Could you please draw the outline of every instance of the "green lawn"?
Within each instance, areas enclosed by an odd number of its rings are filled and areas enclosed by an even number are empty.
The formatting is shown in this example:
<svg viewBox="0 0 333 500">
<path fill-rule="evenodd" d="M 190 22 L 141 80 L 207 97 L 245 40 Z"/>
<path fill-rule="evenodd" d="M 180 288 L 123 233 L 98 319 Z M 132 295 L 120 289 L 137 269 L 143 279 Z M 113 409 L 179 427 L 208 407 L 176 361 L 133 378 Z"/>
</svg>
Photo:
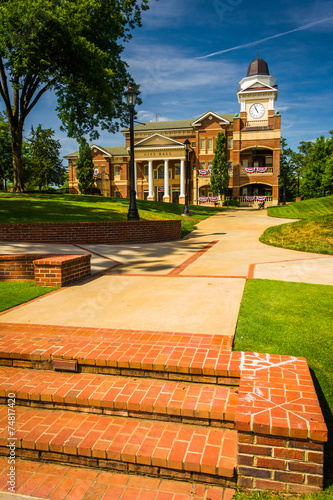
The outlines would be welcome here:
<svg viewBox="0 0 333 500">
<path fill-rule="evenodd" d="M 0 195 L 0 222 L 83 222 L 127 220 L 127 214 L 130 200 L 124 199 L 96 196 L 64 195 L 4 193 Z M 137 200 L 137 204 L 141 220 L 177 219 L 182 221 L 182 236 L 192 231 L 197 223 L 226 208 L 219 208 L 190 205 L 191 219 L 181 217 L 185 206 L 178 204 Z"/>
<path fill-rule="evenodd" d="M 277 217 L 295 219 L 300 219 L 309 218 L 315 216 L 319 216 L 328 215 L 333 213 L 333 196 L 329 196 L 327 197 L 317 198 L 293 203 L 285 205 L 274 206 L 268 208 L 268 215 L 272 217 Z"/>
<path fill-rule="evenodd" d="M 333 255 L 333 196 L 307 200 L 282 206 L 268 207 L 268 215 L 274 217 L 302 219 L 296 222 L 284 224 L 268 228 L 260 238 L 261 242 L 269 245 L 301 251 Z"/>
<path fill-rule="evenodd" d="M 298 356 L 306 358 L 312 373 L 317 392 L 328 428 L 333 429 L 333 374 L 332 363 L 333 341 L 332 327 L 333 307 L 333 287 L 321 285 L 255 279 L 247 281 L 240 309 L 236 332 L 234 350 L 280 354 Z M 329 488 L 325 495 L 315 496 L 317 500 L 333 498 L 333 452 L 332 435 L 325 456 L 326 466 L 326 482 Z"/>
<path fill-rule="evenodd" d="M 54 287 L 45 287 L 37 286 L 32 282 L 0 282 L 0 312 L 10 308 L 29 301 L 33 299 L 46 294 L 58 288 Z"/>
</svg>

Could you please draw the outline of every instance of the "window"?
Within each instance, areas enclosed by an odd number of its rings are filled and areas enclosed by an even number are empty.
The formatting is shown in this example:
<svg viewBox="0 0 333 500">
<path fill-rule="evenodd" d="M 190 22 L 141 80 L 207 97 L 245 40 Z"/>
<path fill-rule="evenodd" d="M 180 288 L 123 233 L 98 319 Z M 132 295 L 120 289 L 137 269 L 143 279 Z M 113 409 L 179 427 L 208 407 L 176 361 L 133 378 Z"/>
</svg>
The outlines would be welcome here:
<svg viewBox="0 0 333 500">
<path fill-rule="evenodd" d="M 149 170 L 148 165 L 145 165 L 144 168 L 144 176 L 147 177 L 148 177 L 149 173 Z"/>
<path fill-rule="evenodd" d="M 115 166 L 114 169 L 114 173 L 115 177 L 120 176 L 120 166 Z"/>
<path fill-rule="evenodd" d="M 179 176 L 180 174 L 180 164 L 178 163 L 176 164 L 175 165 L 175 176 Z"/>
<path fill-rule="evenodd" d="M 102 173 L 105 173 L 106 169 L 105 165 L 104 167 L 103 165 L 101 168 Z"/>
<path fill-rule="evenodd" d="M 154 172 L 154 179 L 164 179 L 164 166 L 162 163 Z M 168 176 L 170 180 L 171 178 L 171 171 L 172 170 L 168 169 Z"/>
<path fill-rule="evenodd" d="M 201 138 L 200 144 L 201 146 L 200 147 L 201 151 L 205 151 L 206 149 L 206 140 L 204 137 L 202 140 Z"/>
<path fill-rule="evenodd" d="M 242 164 L 243 162 L 243 167 L 246 168 L 248 168 L 248 160 L 243 160 Z"/>
<path fill-rule="evenodd" d="M 233 145 L 233 140 L 232 138 L 228 138 L 228 148 L 231 149 L 232 149 Z"/>
<path fill-rule="evenodd" d="M 196 148 L 196 142 L 192 142 L 192 148 Z"/>
<path fill-rule="evenodd" d="M 206 169 L 206 163 L 205 162 L 201 162 L 200 167 L 203 171 L 204 170 Z"/>
<path fill-rule="evenodd" d="M 212 168 L 212 162 L 209 162 L 208 165 L 208 169 L 211 170 Z"/>
<path fill-rule="evenodd" d="M 208 150 L 211 151 L 213 150 L 213 138 L 208 138 Z"/>
<path fill-rule="evenodd" d="M 99 169 L 98 168 L 94 168 L 94 173 L 97 174 L 99 173 Z"/>
</svg>

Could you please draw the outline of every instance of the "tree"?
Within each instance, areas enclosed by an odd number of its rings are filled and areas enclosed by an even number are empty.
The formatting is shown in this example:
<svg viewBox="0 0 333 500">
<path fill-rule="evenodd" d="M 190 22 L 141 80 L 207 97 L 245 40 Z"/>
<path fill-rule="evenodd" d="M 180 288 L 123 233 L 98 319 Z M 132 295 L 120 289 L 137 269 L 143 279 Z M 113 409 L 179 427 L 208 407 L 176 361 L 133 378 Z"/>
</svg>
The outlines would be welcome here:
<svg viewBox="0 0 333 500">
<path fill-rule="evenodd" d="M 214 192 L 218 194 L 222 194 L 227 195 L 228 191 L 229 181 L 228 167 L 227 158 L 227 142 L 225 134 L 221 131 L 217 134 L 216 143 L 216 147 L 214 151 L 215 156 L 212 163 L 211 182 L 211 187 Z"/>
<path fill-rule="evenodd" d="M 328 138 L 322 135 L 312 142 L 305 143 L 301 143 L 299 149 L 304 154 L 304 164 L 302 170 L 302 193 L 305 198 L 312 198 L 324 196 L 332 191 L 333 184 L 331 174 L 331 164 L 333 153 L 333 131 L 330 131 L 331 137 Z"/>
<path fill-rule="evenodd" d="M 12 161 L 11 138 L 11 134 L 9 125 L 4 114 L 0 112 L 0 182 L 6 190 L 7 188 L 7 182 L 11 180 L 13 172 L 12 167 Z"/>
<path fill-rule="evenodd" d="M 127 109 L 123 99 L 124 88 L 131 79 L 121 55 L 123 48 L 122 42 L 128 41 L 131 36 L 130 30 L 141 23 L 141 11 L 148 9 L 148 0 L 14 0 L 0 0 L 0 94 L 5 106 L 12 139 L 13 171 L 13 191 L 20 191 L 24 189 L 24 183 L 22 161 L 22 146 L 24 122 L 31 111 L 47 91 L 53 90 L 58 101 L 57 112 L 62 122 L 62 126 L 69 136 L 79 138 L 86 132 L 94 139 L 98 137 L 97 126 L 112 133 L 127 124 Z"/>
<path fill-rule="evenodd" d="M 39 191 L 41 191 L 42 187 L 46 187 L 51 184 L 55 185 L 59 185 L 63 183 L 65 169 L 62 164 L 62 161 L 60 157 L 60 150 L 61 146 L 59 141 L 53 138 L 54 132 L 51 128 L 45 129 L 39 124 L 35 131 L 32 125 L 31 130 L 31 136 L 28 141 L 30 147 L 32 174 L 32 182 L 39 187 Z"/>
<path fill-rule="evenodd" d="M 76 176 L 79 182 L 78 184 L 79 190 L 81 194 L 89 194 L 93 192 L 94 186 L 94 179 L 93 175 L 94 171 L 94 166 L 90 147 L 85 138 L 82 138 L 80 142 L 79 155 L 76 166 Z"/>
</svg>

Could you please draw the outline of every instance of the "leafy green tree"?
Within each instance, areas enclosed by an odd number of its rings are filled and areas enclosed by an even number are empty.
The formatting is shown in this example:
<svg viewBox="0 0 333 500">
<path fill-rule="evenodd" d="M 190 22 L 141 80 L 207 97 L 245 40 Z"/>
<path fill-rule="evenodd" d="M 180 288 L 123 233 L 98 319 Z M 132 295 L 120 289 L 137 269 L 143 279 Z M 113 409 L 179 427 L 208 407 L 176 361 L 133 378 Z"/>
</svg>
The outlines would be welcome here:
<svg viewBox="0 0 333 500">
<path fill-rule="evenodd" d="M 12 166 L 11 134 L 10 128 L 4 114 L 0 111 L 0 185 L 1 183 L 6 190 L 7 188 L 7 182 L 11 181 L 13 173 Z"/>
<path fill-rule="evenodd" d="M 93 192 L 94 186 L 94 179 L 93 175 L 94 171 L 94 166 L 92 157 L 91 150 L 88 143 L 85 138 L 82 138 L 80 142 L 79 155 L 76 166 L 76 176 L 78 180 L 78 184 L 79 190 L 81 194 L 89 194 Z"/>
<path fill-rule="evenodd" d="M 218 194 L 227 195 L 228 191 L 229 181 L 228 167 L 227 158 L 227 140 L 225 134 L 221 131 L 217 134 L 216 143 L 216 147 L 214 151 L 215 156 L 212 163 L 211 182 L 211 187 L 214 192 Z"/>
<path fill-rule="evenodd" d="M 324 196 L 332 190 L 332 177 L 330 176 L 331 164 L 331 158 L 333 154 L 333 131 L 331 131 L 331 137 L 328 138 L 322 135 L 313 142 L 301 143 L 299 149 L 304 154 L 304 162 L 302 170 L 302 181 L 301 186 L 302 192 L 302 196 L 306 198 L 312 198 Z"/>
<path fill-rule="evenodd" d="M 47 91 L 53 90 L 58 102 L 57 111 L 65 130 L 69 136 L 79 138 L 84 132 L 90 134 L 93 139 L 98 137 L 97 127 L 112 133 L 127 124 L 127 108 L 123 99 L 123 91 L 131 77 L 128 73 L 126 62 L 122 59 L 123 43 L 129 40 L 132 29 L 141 24 L 141 11 L 148 9 L 148 0 L 14 0 L 0 0 L 0 96 L 4 103 L 12 138 L 13 172 L 13 191 L 22 191 L 24 186 L 22 155 L 23 128 L 27 116 Z"/>
<path fill-rule="evenodd" d="M 35 131 L 33 125 L 31 128 L 31 134 L 28 143 L 30 147 L 32 174 L 32 181 L 39 189 L 40 192 L 43 187 L 47 187 L 50 185 L 61 185 L 63 182 L 65 170 L 60 157 L 60 150 L 61 146 L 59 141 L 53 138 L 55 132 L 51 128 L 45 129 L 39 124 Z"/>
</svg>

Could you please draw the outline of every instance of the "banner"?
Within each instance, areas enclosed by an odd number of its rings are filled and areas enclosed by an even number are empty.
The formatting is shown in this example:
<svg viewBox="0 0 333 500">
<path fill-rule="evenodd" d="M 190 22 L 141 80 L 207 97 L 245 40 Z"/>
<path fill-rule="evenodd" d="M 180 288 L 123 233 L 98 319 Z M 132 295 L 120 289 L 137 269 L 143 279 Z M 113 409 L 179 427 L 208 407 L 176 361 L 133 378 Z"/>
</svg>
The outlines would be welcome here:
<svg viewBox="0 0 333 500">
<path fill-rule="evenodd" d="M 263 173 L 267 171 L 267 167 L 257 167 L 257 172 L 259 173 Z"/>
<path fill-rule="evenodd" d="M 257 197 L 253 196 L 246 196 L 245 199 L 246 197 L 246 201 L 251 202 L 255 201 L 255 198 Z"/>
<path fill-rule="evenodd" d="M 267 167 L 255 167 L 247 168 L 249 167 L 244 167 L 244 170 L 248 173 L 254 173 L 256 169 L 258 173 L 263 173 L 267 171 Z"/>
<path fill-rule="evenodd" d="M 208 197 L 199 197 L 199 201 L 202 203 L 206 203 L 208 201 Z"/>
<path fill-rule="evenodd" d="M 257 196 L 256 199 L 257 197 L 257 201 L 261 202 L 265 201 L 267 197 L 265 196 Z"/>
<path fill-rule="evenodd" d="M 211 173 L 211 170 L 209 169 L 205 169 L 207 170 L 198 170 L 200 176 L 201 175 L 208 175 L 206 174 Z"/>
<path fill-rule="evenodd" d="M 159 192 L 164 192 L 164 186 L 159 186 L 158 189 Z"/>
<path fill-rule="evenodd" d="M 212 202 L 217 202 L 218 201 L 218 197 L 209 197 L 209 200 Z"/>
<path fill-rule="evenodd" d="M 94 172 L 93 176 L 94 178 L 98 178 L 101 177 L 101 173 L 97 172 Z"/>
</svg>

